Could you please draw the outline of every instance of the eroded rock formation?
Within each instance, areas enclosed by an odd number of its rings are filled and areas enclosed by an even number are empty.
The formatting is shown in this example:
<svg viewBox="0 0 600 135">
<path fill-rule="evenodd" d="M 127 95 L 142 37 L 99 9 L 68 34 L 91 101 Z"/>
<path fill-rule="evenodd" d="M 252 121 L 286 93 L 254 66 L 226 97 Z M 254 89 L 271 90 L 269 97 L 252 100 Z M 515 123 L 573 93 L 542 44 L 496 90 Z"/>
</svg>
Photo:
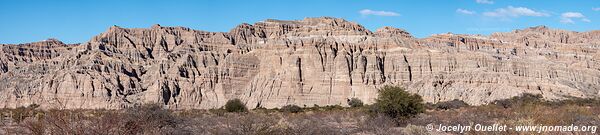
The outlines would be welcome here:
<svg viewBox="0 0 600 135">
<path fill-rule="evenodd" d="M 421 39 L 415 38 L 400 28 L 384 27 L 373 33 L 358 24 L 335 18 L 321 17 L 295 21 L 267 20 L 253 24 L 242 24 L 227 32 L 209 32 L 180 27 L 164 27 L 157 25 L 147 29 L 130 29 L 114 26 L 85 43 L 68 45 L 53 39 L 32 43 L 16 45 L 1 45 L 0 53 L 0 107 L 14 107 L 38 104 L 45 108 L 106 108 L 115 109 L 144 103 L 159 103 L 174 109 L 203 109 L 221 107 L 228 99 L 239 98 L 251 108 L 258 107 L 272 108 L 292 104 L 303 106 L 324 105 L 346 105 L 347 99 L 357 97 L 370 104 L 377 95 L 377 88 L 386 85 L 402 85 L 411 92 L 421 94 L 427 102 L 435 102 L 459 99 L 475 105 L 488 103 L 494 100 L 508 98 L 524 93 L 542 94 L 546 99 L 561 99 L 569 97 L 596 97 L 600 96 L 599 31 L 576 32 L 537 27 L 505 33 L 496 33 L 489 36 L 449 34 L 441 34 Z"/>
</svg>

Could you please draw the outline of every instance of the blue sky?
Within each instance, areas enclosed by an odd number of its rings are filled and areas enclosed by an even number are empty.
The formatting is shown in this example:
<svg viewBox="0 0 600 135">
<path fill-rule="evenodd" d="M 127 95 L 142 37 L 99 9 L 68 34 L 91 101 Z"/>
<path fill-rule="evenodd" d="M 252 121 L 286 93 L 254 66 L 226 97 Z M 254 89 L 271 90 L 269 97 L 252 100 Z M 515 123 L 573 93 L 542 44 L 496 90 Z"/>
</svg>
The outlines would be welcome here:
<svg viewBox="0 0 600 135">
<path fill-rule="evenodd" d="M 50 38 L 56 38 L 67 43 L 85 42 L 104 31 L 113 25 L 130 28 L 148 28 L 153 24 L 160 24 L 164 26 L 182 26 L 204 31 L 227 31 L 241 23 L 252 23 L 267 19 L 297 20 L 309 17 L 331 16 L 341 18 L 358 23 L 373 31 L 381 26 L 391 26 L 406 29 L 415 36 L 420 38 L 435 34 L 448 32 L 466 34 L 487 34 L 540 25 L 545 25 L 550 27 L 578 31 L 600 30 L 600 0 L 418 0 L 307 0 L 303 1 L 281 0 L 251 1 L 200 0 L 196 1 L 178 0 L 163 1 L 151 0 L 35 0 L 0 0 L 0 43 L 21 43 L 38 41 Z"/>
</svg>

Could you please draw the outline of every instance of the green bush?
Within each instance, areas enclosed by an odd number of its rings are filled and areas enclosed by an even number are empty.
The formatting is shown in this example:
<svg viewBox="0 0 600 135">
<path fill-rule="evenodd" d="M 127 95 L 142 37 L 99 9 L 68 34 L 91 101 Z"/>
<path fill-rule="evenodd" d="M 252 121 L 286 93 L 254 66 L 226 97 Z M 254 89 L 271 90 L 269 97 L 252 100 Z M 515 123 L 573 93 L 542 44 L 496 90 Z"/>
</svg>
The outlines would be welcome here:
<svg viewBox="0 0 600 135">
<path fill-rule="evenodd" d="M 362 107 L 364 105 L 362 101 L 360 99 L 356 98 L 352 98 L 348 101 L 348 105 L 351 107 Z"/>
<path fill-rule="evenodd" d="M 302 108 L 296 105 L 288 105 L 284 106 L 279 110 L 283 112 L 294 113 L 302 112 L 303 111 Z"/>
<path fill-rule="evenodd" d="M 411 118 L 419 114 L 424 112 L 424 107 L 423 100 L 420 95 L 415 94 L 411 94 L 404 90 L 403 88 L 395 86 L 385 86 L 379 90 L 379 95 L 375 103 L 371 109 L 371 111 L 377 113 L 381 113 L 393 118 L 402 119 L 406 119 Z"/>
<path fill-rule="evenodd" d="M 229 100 L 226 104 L 225 106 L 225 110 L 228 112 L 247 112 L 248 110 L 244 103 L 240 100 L 236 98 L 236 99 Z"/>
</svg>

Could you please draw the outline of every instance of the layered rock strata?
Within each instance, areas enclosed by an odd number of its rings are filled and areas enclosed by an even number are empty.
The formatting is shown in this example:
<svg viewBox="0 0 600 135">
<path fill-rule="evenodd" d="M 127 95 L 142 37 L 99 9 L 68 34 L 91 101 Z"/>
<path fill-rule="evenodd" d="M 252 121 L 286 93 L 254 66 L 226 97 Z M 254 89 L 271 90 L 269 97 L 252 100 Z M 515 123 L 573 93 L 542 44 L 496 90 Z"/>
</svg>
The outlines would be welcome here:
<svg viewBox="0 0 600 135">
<path fill-rule="evenodd" d="M 437 102 L 459 99 L 474 105 L 489 103 L 495 100 L 509 98 L 524 93 L 542 94 L 546 99 L 562 99 L 570 97 L 600 97 L 600 65 L 599 61 L 600 31 L 579 32 L 551 29 L 543 26 L 503 33 L 496 33 L 489 36 L 450 34 L 442 34 L 420 39 L 415 38 L 403 29 L 384 27 L 372 32 L 358 24 L 335 18 L 321 17 L 293 21 L 267 20 L 253 24 L 242 24 L 227 32 L 209 32 L 180 27 L 165 27 L 158 25 L 147 28 L 122 28 L 114 26 L 85 43 L 68 45 L 53 39 L 33 43 L 14 45 L 1 45 L 0 53 L 0 107 L 12 108 L 36 103 L 44 108 L 73 109 L 77 108 L 94 109 L 101 108 L 116 109 L 140 104 L 157 103 L 173 109 L 198 109 L 219 108 L 232 98 L 240 98 L 250 108 L 261 107 L 272 108 L 292 104 L 303 106 L 346 105 L 348 98 L 358 98 L 371 104 L 377 96 L 377 89 L 385 85 L 398 85 L 406 87 L 408 91 L 422 95 L 427 102 Z"/>
</svg>

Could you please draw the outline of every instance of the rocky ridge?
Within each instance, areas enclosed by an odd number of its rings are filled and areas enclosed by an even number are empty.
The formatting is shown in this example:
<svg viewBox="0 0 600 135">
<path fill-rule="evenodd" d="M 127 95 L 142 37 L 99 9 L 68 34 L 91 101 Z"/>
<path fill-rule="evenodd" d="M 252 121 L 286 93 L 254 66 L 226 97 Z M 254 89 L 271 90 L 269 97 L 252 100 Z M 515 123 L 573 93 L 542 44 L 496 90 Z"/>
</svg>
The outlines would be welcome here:
<svg viewBox="0 0 600 135">
<path fill-rule="evenodd" d="M 272 108 L 292 104 L 301 106 L 346 105 L 348 98 L 358 98 L 370 104 L 377 95 L 377 88 L 386 85 L 402 85 L 412 92 L 422 95 L 427 102 L 437 102 L 459 99 L 474 105 L 484 104 L 499 99 L 509 98 L 524 93 L 542 94 L 546 99 L 562 99 L 572 97 L 600 97 L 600 65 L 599 61 L 600 31 L 578 32 L 553 29 L 542 26 L 502 33 L 495 33 L 489 36 L 452 34 L 440 34 L 421 39 L 415 38 L 403 29 L 384 27 L 372 32 L 358 24 L 337 18 L 321 17 L 293 21 L 267 20 L 253 24 L 242 24 L 227 32 L 209 32 L 180 27 L 164 27 L 156 24 L 150 28 L 122 28 L 114 26 L 85 43 L 68 45 L 54 39 L 25 44 L 0 46 L 0 83 L 0 107 L 12 108 L 32 104 L 38 104 L 45 108 L 73 109 L 78 108 L 94 109 L 99 108 L 115 109 L 149 103 L 159 103 L 173 109 L 196 109 L 219 108 L 229 99 L 239 98 L 251 108 L 260 107 Z"/>
</svg>

